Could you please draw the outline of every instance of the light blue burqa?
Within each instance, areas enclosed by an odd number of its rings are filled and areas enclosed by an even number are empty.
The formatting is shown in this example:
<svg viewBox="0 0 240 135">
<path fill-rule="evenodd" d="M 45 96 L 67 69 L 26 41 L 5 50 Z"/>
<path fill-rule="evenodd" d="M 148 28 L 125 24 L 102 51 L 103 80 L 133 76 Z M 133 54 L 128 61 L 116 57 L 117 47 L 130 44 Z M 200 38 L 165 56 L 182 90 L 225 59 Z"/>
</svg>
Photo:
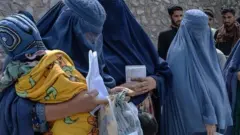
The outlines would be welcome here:
<svg viewBox="0 0 240 135">
<path fill-rule="evenodd" d="M 206 14 L 199 10 L 193 9 L 186 12 L 178 32 L 171 45 L 168 52 L 167 61 L 173 74 L 173 82 L 172 89 L 169 91 L 166 103 L 164 106 L 164 115 L 166 115 L 164 133 L 166 135 L 194 135 L 199 132 L 206 132 L 205 124 L 216 124 L 218 129 L 225 129 L 229 126 L 232 125 L 231 110 L 224 80 L 217 56 L 211 31 L 208 25 L 208 18 Z"/>
</svg>

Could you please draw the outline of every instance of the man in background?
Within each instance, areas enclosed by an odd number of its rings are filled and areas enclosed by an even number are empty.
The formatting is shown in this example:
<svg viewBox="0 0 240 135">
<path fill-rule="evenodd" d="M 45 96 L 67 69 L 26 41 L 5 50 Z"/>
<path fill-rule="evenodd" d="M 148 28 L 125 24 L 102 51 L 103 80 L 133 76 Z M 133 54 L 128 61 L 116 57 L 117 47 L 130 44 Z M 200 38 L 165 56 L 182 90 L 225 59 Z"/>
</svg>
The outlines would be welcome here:
<svg viewBox="0 0 240 135">
<path fill-rule="evenodd" d="M 214 36 L 217 30 L 214 28 L 213 29 L 214 19 L 214 14 L 212 10 L 210 9 L 204 9 L 204 13 L 207 14 L 209 19 L 208 24 L 211 29 L 212 33 L 213 37 Z M 219 61 L 220 66 L 223 71 L 223 67 L 224 68 L 226 61 L 226 56 L 222 53 L 224 52 L 222 52 L 218 49 L 216 49 L 217 54 Z"/>
<path fill-rule="evenodd" d="M 235 14 L 235 10 L 232 8 L 223 8 L 221 12 L 223 22 L 223 26 L 220 27 L 217 31 L 214 37 L 216 42 L 216 48 L 218 48 L 220 50 L 227 56 L 230 54 L 232 49 L 238 40 L 239 40 L 240 36 L 240 27 L 239 23 L 236 22 Z"/>
<path fill-rule="evenodd" d="M 211 28 L 211 29 L 213 36 L 214 36 L 217 30 L 214 28 L 213 29 L 214 21 L 214 14 L 212 10 L 210 9 L 204 9 L 204 13 L 208 15 L 209 21 L 208 23 L 210 28 Z"/>
<path fill-rule="evenodd" d="M 183 8 L 179 6 L 172 6 L 168 8 L 168 12 L 171 20 L 171 25 L 169 29 L 160 33 L 158 39 L 158 50 L 159 56 L 165 60 L 166 60 L 167 54 L 169 47 L 177 32 L 179 27 L 182 20 L 183 14 Z"/>
</svg>

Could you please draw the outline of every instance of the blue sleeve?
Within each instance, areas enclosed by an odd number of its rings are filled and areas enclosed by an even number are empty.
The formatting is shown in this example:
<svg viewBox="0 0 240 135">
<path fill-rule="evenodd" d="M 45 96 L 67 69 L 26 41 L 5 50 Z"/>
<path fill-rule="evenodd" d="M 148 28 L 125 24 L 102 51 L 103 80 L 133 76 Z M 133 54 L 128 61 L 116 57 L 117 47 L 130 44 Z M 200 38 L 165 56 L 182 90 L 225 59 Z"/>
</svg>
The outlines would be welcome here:
<svg viewBox="0 0 240 135">
<path fill-rule="evenodd" d="M 34 110 L 33 108 L 33 119 L 32 117 L 34 131 L 37 132 L 43 133 L 48 131 L 49 127 L 48 129 L 48 124 L 46 120 L 45 113 L 45 105 L 43 104 L 37 103 L 35 106 Z"/>
<path fill-rule="evenodd" d="M 156 83 L 156 91 L 155 89 L 154 94 L 159 103 L 162 104 L 165 99 L 163 98 L 165 98 L 168 91 L 172 85 L 172 73 L 167 62 L 161 58 L 159 57 L 158 61 L 156 63 L 155 72 L 156 73 L 150 76 L 155 79 Z"/>
<path fill-rule="evenodd" d="M 155 98 L 159 98 L 161 101 L 161 102 L 165 99 L 163 99 L 165 96 L 165 94 L 167 90 L 165 83 L 165 81 L 163 77 L 155 75 L 151 75 L 150 77 L 152 77 L 156 82 L 156 88 L 154 92 L 155 93 L 154 96 Z"/>
<path fill-rule="evenodd" d="M 102 51 L 99 57 L 99 67 L 100 73 L 103 79 L 106 86 L 106 87 L 110 88 L 114 88 L 116 85 L 115 79 L 111 76 L 108 74 L 107 75 L 108 71 L 106 70 L 108 70 L 105 64 L 104 57 L 103 58 L 103 53 Z"/>
</svg>

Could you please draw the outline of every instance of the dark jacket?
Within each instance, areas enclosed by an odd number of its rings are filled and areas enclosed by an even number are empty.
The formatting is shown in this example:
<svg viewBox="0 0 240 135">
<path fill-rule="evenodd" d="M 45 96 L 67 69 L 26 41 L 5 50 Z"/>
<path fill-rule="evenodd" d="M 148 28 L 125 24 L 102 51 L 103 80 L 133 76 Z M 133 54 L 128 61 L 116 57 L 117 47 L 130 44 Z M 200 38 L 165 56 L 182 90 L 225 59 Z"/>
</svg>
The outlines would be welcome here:
<svg viewBox="0 0 240 135">
<path fill-rule="evenodd" d="M 178 30 L 178 28 L 172 27 L 171 28 L 171 29 L 164 31 L 159 34 L 158 41 L 158 52 L 159 56 L 165 60 L 166 60 L 168 50 L 171 44 L 171 43 L 175 36 Z"/>
<path fill-rule="evenodd" d="M 217 42 L 219 43 L 216 42 L 216 48 L 223 52 L 224 54 L 224 55 L 228 56 L 231 52 L 233 45 L 232 46 L 233 42 L 233 39 L 229 39 L 228 41 L 224 42 Z M 217 30 L 215 34 L 214 39 L 216 40 L 217 36 L 219 31 Z"/>
</svg>

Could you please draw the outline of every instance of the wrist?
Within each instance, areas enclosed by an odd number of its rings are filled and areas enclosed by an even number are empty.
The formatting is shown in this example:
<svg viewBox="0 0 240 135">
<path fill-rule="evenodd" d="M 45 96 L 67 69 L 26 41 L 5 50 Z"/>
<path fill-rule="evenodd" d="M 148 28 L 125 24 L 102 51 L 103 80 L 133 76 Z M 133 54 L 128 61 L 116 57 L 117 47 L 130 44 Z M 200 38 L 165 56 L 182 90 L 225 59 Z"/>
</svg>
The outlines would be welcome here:
<svg viewBox="0 0 240 135">
<path fill-rule="evenodd" d="M 69 107 L 69 102 L 62 102 L 64 103 L 55 104 L 51 104 L 45 105 L 45 113 L 46 119 L 48 122 L 58 120 L 56 119 L 61 119 L 70 115 L 74 113 L 70 113 L 74 111 L 70 109 L 73 109 Z"/>
</svg>

